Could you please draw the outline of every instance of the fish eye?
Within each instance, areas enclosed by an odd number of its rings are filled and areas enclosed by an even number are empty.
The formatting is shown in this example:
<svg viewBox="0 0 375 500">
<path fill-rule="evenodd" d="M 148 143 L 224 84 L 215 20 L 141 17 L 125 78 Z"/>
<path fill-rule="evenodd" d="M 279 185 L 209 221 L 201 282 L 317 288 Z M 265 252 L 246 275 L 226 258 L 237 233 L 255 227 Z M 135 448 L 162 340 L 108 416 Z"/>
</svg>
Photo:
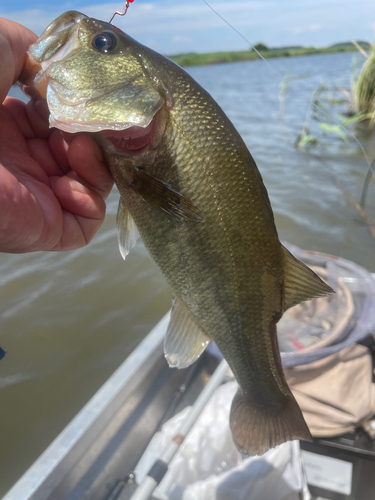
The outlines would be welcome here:
<svg viewBox="0 0 375 500">
<path fill-rule="evenodd" d="M 104 53 L 108 53 L 116 48 L 117 42 L 115 36 L 110 32 L 101 32 L 94 37 L 92 43 L 93 47 L 99 51 Z"/>
</svg>

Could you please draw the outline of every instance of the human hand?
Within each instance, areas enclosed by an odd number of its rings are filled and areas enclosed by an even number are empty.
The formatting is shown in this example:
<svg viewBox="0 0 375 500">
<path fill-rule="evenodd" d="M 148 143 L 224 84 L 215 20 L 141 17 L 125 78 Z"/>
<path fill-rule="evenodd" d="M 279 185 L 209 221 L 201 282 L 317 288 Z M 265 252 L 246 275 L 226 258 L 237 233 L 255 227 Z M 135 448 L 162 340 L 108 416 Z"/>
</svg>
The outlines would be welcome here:
<svg viewBox="0 0 375 500">
<path fill-rule="evenodd" d="M 105 200 L 113 185 L 112 177 L 102 161 L 102 156 L 99 148 L 89 136 L 81 134 L 62 134 L 59 130 L 48 128 L 48 112 L 45 102 L 32 100 L 27 105 L 17 99 L 5 97 L 11 85 L 18 80 L 23 67 L 28 46 L 36 40 L 36 35 L 26 28 L 16 23 L 0 18 L 0 98 L 3 103 L 0 107 L 0 252 L 20 253 L 41 250 L 68 250 L 82 247 L 90 241 L 104 220 L 105 210 Z"/>
</svg>

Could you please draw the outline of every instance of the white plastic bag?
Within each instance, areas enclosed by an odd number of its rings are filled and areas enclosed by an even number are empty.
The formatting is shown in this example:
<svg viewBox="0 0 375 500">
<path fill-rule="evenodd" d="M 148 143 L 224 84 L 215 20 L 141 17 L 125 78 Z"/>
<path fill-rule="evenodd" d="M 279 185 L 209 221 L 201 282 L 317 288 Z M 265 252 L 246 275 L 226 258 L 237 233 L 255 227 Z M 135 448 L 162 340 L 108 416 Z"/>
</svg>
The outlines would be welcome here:
<svg viewBox="0 0 375 500">
<path fill-rule="evenodd" d="M 162 500 L 276 500 L 299 500 L 298 492 L 302 490 L 302 476 L 299 457 L 299 442 L 289 442 L 275 448 L 260 457 L 250 457 L 243 459 L 233 443 L 229 426 L 230 405 L 237 388 L 236 382 L 230 382 L 218 388 L 184 441 L 171 463 L 167 473 L 153 495 Z M 135 473 L 138 485 L 148 472 L 162 450 L 175 435 L 181 421 L 185 418 L 189 408 L 187 408 L 164 424 L 162 431 L 155 435 L 141 460 L 136 467 Z"/>
</svg>

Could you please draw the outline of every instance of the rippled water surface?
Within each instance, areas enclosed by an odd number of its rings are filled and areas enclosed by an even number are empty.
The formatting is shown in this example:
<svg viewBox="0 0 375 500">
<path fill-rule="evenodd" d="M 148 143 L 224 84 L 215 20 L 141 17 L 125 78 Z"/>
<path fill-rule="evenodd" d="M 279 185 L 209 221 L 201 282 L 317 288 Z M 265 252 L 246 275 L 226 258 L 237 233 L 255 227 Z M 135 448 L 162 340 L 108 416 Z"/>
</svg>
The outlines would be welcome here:
<svg viewBox="0 0 375 500">
<path fill-rule="evenodd" d="M 163 278 L 139 241 L 124 263 L 118 251 L 115 227 L 118 194 L 115 189 L 109 199 L 107 217 L 98 235 L 87 248 L 67 253 L 39 253 L 24 255 L 0 255 L 0 346 L 8 353 L 0 363 L 0 411 L 1 433 L 0 458 L 0 496 L 6 491 L 71 419 L 170 307 L 171 294 Z M 349 87 L 352 53 L 269 60 L 274 70 L 261 61 L 189 69 L 189 73 L 208 90 L 228 114 L 247 144 L 257 163 L 267 186 L 281 238 L 304 248 L 318 250 L 346 257 L 375 272 L 375 242 L 359 215 L 335 184 L 334 174 L 358 201 L 367 169 L 367 163 L 357 143 L 351 139 L 347 145 L 339 137 L 331 136 L 322 139 L 315 148 L 306 153 L 296 149 L 294 143 L 302 128 L 313 90 L 323 83 Z M 285 120 L 281 122 L 279 116 L 279 82 L 289 69 L 306 77 L 295 82 L 285 101 Z M 358 130 L 359 137 L 371 161 L 375 155 L 375 141 Z M 366 209 L 370 218 L 375 221 L 375 188 L 371 184 Z"/>
</svg>

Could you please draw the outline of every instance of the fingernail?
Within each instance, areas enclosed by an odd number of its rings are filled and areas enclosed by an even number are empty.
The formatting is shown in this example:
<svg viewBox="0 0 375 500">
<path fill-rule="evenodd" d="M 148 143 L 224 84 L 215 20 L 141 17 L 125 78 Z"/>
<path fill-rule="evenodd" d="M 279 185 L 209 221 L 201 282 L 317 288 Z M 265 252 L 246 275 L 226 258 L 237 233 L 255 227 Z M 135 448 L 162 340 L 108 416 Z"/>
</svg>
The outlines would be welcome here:
<svg viewBox="0 0 375 500">
<path fill-rule="evenodd" d="M 49 122 L 49 114 L 50 114 L 48 106 L 46 100 L 41 98 L 39 98 L 35 100 L 35 107 L 38 113 L 41 117 L 41 118 L 47 122 Z"/>
<path fill-rule="evenodd" d="M 90 190 L 85 186 L 77 181 L 74 180 L 68 177 L 65 178 L 68 180 L 68 181 L 72 190 L 73 191 L 84 194 L 86 194 L 90 193 Z"/>
</svg>

